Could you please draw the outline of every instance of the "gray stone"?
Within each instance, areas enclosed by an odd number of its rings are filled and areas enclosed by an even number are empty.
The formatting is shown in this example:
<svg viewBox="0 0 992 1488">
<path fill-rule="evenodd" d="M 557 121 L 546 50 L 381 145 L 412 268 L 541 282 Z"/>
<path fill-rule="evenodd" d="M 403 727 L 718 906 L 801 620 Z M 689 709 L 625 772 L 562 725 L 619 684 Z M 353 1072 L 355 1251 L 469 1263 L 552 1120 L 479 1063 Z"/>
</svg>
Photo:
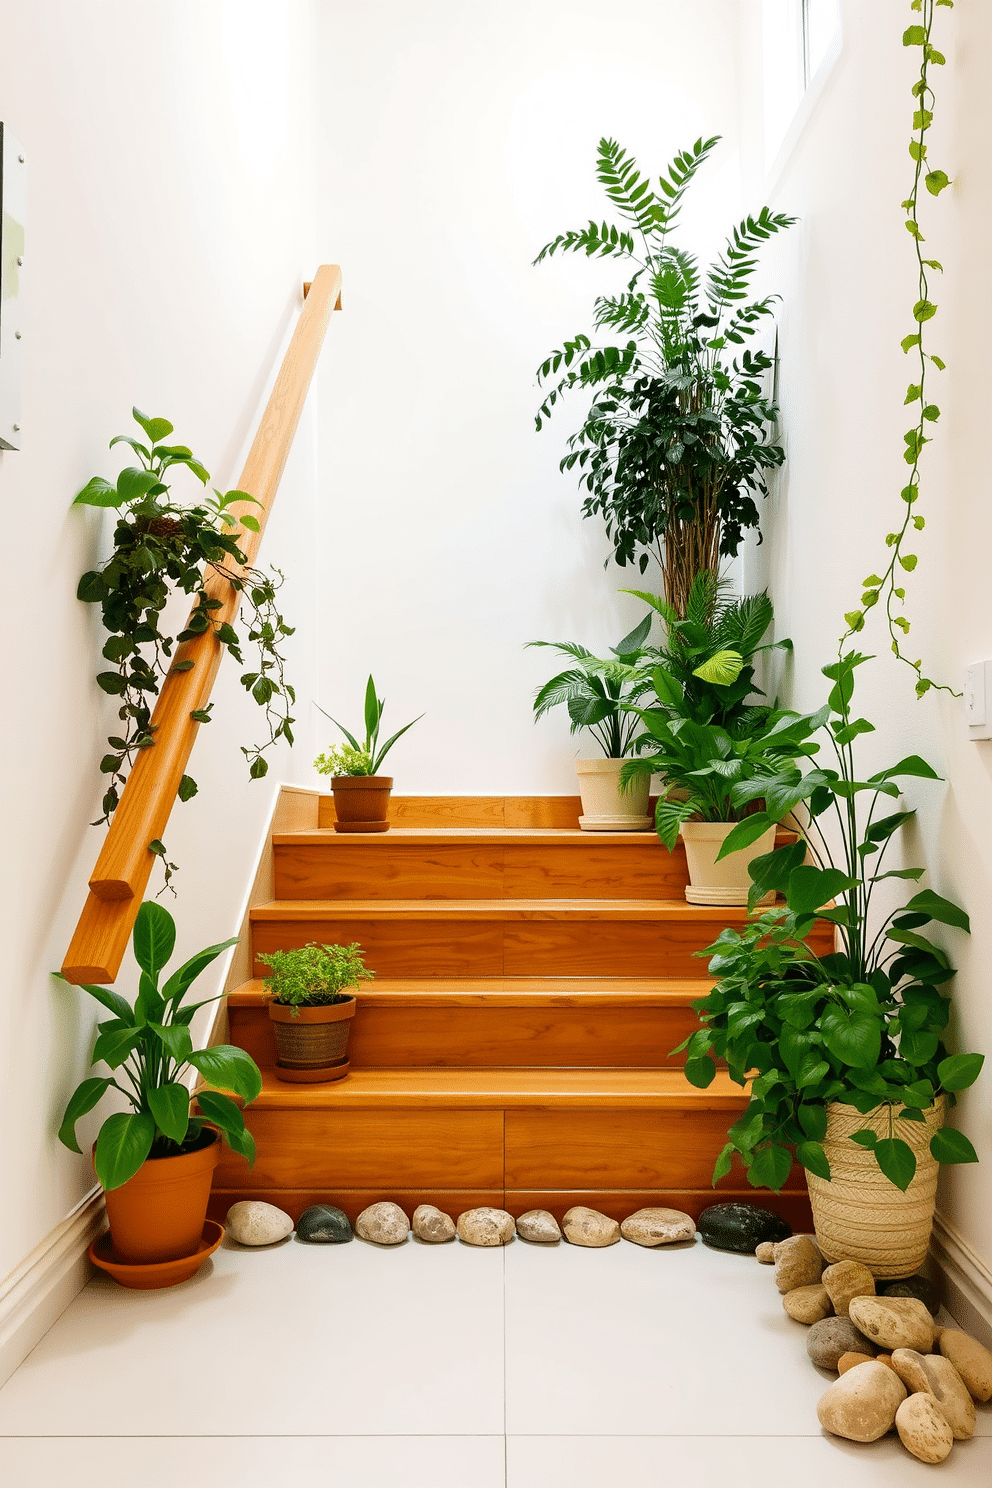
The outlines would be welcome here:
<svg viewBox="0 0 992 1488">
<path fill-rule="evenodd" d="M 939 1339 L 940 1354 L 952 1363 L 975 1401 L 987 1402 L 992 1398 L 992 1352 L 983 1345 L 961 1331 L 954 1329 L 942 1329 Z"/>
<path fill-rule="evenodd" d="M 795 1320 L 808 1326 L 828 1317 L 832 1313 L 831 1303 L 825 1287 L 821 1283 L 799 1287 L 786 1293 L 783 1297 L 783 1307 L 787 1314 Z"/>
<path fill-rule="evenodd" d="M 606 1247 L 618 1242 L 621 1237 L 620 1226 L 618 1222 L 600 1212 L 585 1206 L 574 1206 L 567 1211 L 563 1219 L 563 1228 L 566 1239 L 573 1245 L 590 1248 Z"/>
<path fill-rule="evenodd" d="M 561 1242 L 562 1232 L 555 1217 L 548 1210 L 536 1209 L 525 1212 L 516 1219 L 516 1231 L 521 1238 L 531 1243 L 547 1245 L 555 1245 Z"/>
<path fill-rule="evenodd" d="M 774 1265 L 774 1259 L 775 1243 L 771 1241 L 764 1241 L 757 1245 L 755 1252 L 756 1257 L 761 1264 Z"/>
<path fill-rule="evenodd" d="M 822 1369 L 835 1370 L 842 1355 L 853 1352 L 874 1356 L 877 1351 L 869 1339 L 862 1334 L 849 1318 L 829 1317 L 811 1325 L 806 1342 L 808 1355 L 813 1363 Z"/>
<path fill-rule="evenodd" d="M 915 1298 L 874 1297 L 859 1296 L 852 1299 L 849 1306 L 849 1318 L 882 1350 L 909 1349 L 927 1353 L 933 1346 L 935 1334 L 933 1318 L 922 1302 Z"/>
<path fill-rule="evenodd" d="M 875 1296 L 875 1282 L 871 1271 L 861 1263 L 851 1260 L 842 1260 L 829 1266 L 823 1271 L 821 1279 L 830 1297 L 834 1312 L 839 1316 L 848 1316 L 851 1300 L 856 1296 Z"/>
<path fill-rule="evenodd" d="M 935 1318 L 940 1309 L 940 1300 L 937 1286 L 927 1278 L 921 1275 L 915 1275 L 899 1281 L 879 1283 L 876 1288 L 879 1295 L 897 1297 L 915 1297 L 922 1301 Z"/>
<path fill-rule="evenodd" d="M 482 1247 L 503 1246 L 514 1237 L 515 1225 L 512 1215 L 502 1209 L 484 1206 L 466 1211 L 459 1216 L 457 1223 L 457 1234 L 462 1241 L 470 1245 Z"/>
<path fill-rule="evenodd" d="M 421 1204 L 415 1210 L 412 1217 L 412 1229 L 415 1236 L 423 1242 L 434 1244 L 446 1243 L 454 1239 L 456 1232 L 455 1224 L 451 1217 L 435 1206 L 428 1204 Z"/>
<path fill-rule="evenodd" d="M 284 1239 L 293 1232 L 294 1225 L 291 1216 L 275 1206 L 257 1199 L 236 1202 L 227 1212 L 226 1227 L 231 1238 L 241 1245 L 254 1247 L 274 1244 Z"/>
<path fill-rule="evenodd" d="M 410 1229 L 410 1220 L 400 1206 L 390 1201 L 380 1201 L 369 1206 L 358 1216 L 355 1226 L 355 1233 L 364 1240 L 384 1246 L 393 1246 L 406 1242 Z"/>
<path fill-rule="evenodd" d="M 792 1235 L 791 1227 L 777 1215 L 756 1205 L 735 1202 L 712 1205 L 701 1213 L 697 1226 L 700 1237 L 708 1247 L 752 1255 L 760 1243 L 780 1241 Z"/>
<path fill-rule="evenodd" d="M 818 1419 L 825 1430 L 839 1437 L 862 1443 L 878 1440 L 890 1430 L 897 1418 L 897 1411 L 906 1398 L 906 1389 L 894 1371 L 874 1360 L 847 1371 L 825 1393 L 817 1407 Z"/>
<path fill-rule="evenodd" d="M 338 1207 L 326 1205 L 313 1205 L 304 1211 L 297 1222 L 296 1228 L 297 1238 L 305 1243 L 324 1244 L 339 1244 L 351 1241 L 353 1237 L 352 1227 L 346 1215 Z"/>
<path fill-rule="evenodd" d="M 622 1236 L 629 1241 L 647 1247 L 651 1247 L 693 1241 L 697 1230 L 693 1219 L 682 1211 L 666 1208 L 643 1208 L 623 1220 L 620 1227 Z"/>
<path fill-rule="evenodd" d="M 924 1463 L 933 1464 L 943 1461 L 950 1453 L 954 1440 L 952 1431 L 934 1399 L 929 1395 L 918 1393 L 910 1396 L 899 1405 L 895 1417 L 895 1424 L 900 1440 L 909 1452 Z"/>
<path fill-rule="evenodd" d="M 796 1289 L 819 1284 L 823 1268 L 823 1260 L 818 1248 L 808 1236 L 798 1234 L 775 1245 L 775 1281 L 780 1293 L 787 1293 Z"/>
</svg>

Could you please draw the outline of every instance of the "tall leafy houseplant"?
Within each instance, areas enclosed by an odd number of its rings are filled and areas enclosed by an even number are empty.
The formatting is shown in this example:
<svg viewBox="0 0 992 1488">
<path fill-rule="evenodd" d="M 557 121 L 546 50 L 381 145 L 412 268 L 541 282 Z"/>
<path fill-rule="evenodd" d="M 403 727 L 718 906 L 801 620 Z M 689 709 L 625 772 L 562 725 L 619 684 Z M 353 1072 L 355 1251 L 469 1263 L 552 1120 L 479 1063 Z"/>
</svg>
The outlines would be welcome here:
<svg viewBox="0 0 992 1488">
<path fill-rule="evenodd" d="M 761 388 L 773 359 L 746 344 L 771 311 L 773 296 L 747 301 L 761 244 L 796 220 L 765 208 L 733 229 L 721 255 L 704 274 L 695 256 L 674 244 L 672 235 L 688 186 L 719 140 L 717 135 L 678 154 L 653 187 L 618 143 L 605 137 L 598 146 L 597 175 L 619 218 L 563 233 L 542 248 L 535 263 L 561 252 L 620 258 L 634 271 L 620 293 L 599 295 L 592 314 L 600 345 L 581 332 L 549 355 L 539 369 L 539 382 L 551 385 L 536 420 L 539 431 L 564 392 L 578 389 L 594 397 L 561 465 L 562 470 L 578 469 L 587 494 L 584 515 L 602 514 L 620 566 L 637 562 L 643 574 L 653 553 L 662 569 L 665 598 L 680 618 L 684 616 L 693 580 L 700 571 L 716 574 L 722 557 L 736 554 L 744 531 L 759 524 L 755 495 L 766 493 L 765 472 L 783 463 L 784 451 L 771 437 L 778 410 Z"/>
<path fill-rule="evenodd" d="M 533 641 L 527 644 L 532 647 L 549 647 L 572 659 L 572 665 L 552 678 L 537 691 L 534 701 L 535 721 L 563 703 L 567 708 L 572 735 L 587 728 L 599 744 L 606 758 L 621 759 L 629 754 L 638 725 L 636 716 L 628 711 L 626 705 L 639 699 L 650 685 L 643 663 L 652 618 L 649 614 L 611 650 L 611 656 L 605 659 L 597 658 L 580 643 Z"/>
</svg>

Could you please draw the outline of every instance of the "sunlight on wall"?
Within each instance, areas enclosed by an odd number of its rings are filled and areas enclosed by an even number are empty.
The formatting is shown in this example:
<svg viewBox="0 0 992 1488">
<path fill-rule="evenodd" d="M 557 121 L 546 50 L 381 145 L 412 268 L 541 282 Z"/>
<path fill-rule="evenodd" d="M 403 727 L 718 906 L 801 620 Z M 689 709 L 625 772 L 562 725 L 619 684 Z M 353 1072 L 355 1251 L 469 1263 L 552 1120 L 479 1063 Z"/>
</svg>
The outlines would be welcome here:
<svg viewBox="0 0 992 1488">
<path fill-rule="evenodd" d="M 764 158 L 766 172 L 770 169 L 792 125 L 807 90 L 830 51 L 840 26 L 840 0 L 762 0 L 762 59 L 764 114 Z"/>
</svg>

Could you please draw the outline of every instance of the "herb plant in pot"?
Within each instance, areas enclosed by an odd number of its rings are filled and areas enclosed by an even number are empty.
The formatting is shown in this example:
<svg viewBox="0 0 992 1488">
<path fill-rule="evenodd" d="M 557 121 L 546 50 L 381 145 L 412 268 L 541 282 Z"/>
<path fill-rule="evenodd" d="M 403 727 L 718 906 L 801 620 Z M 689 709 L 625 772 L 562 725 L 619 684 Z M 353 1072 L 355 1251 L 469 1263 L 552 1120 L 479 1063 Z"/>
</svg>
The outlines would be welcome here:
<svg viewBox="0 0 992 1488">
<path fill-rule="evenodd" d="M 583 809 L 578 822 L 583 831 L 640 831 L 651 827 L 648 805 L 650 775 L 644 774 L 624 787 L 620 778 L 624 760 L 630 752 L 637 729 L 637 720 L 626 708 L 650 688 L 649 675 L 643 666 L 644 646 L 653 620 L 650 613 L 613 649 L 610 659 L 597 658 L 579 643 L 532 641 L 529 646 L 549 646 L 572 659 L 574 664 L 539 688 L 534 701 L 535 719 L 563 703 L 568 709 L 571 734 L 587 728 L 603 749 L 603 757 L 575 760 Z"/>
<path fill-rule="evenodd" d="M 274 1030 L 278 1052 L 277 1077 L 291 1083 L 323 1083 L 342 1078 L 349 1069 L 347 1050 L 351 1024 L 356 1008 L 356 998 L 346 990 L 374 977 L 374 973 L 365 968 L 361 948 L 356 942 L 347 946 L 310 944 L 286 951 L 276 951 L 258 958 L 271 969 L 264 982 L 269 996 L 268 1011 Z"/>
<path fill-rule="evenodd" d="M 125 1097 L 131 1109 L 108 1116 L 100 1129 L 94 1149 L 95 1173 L 105 1191 L 113 1249 L 120 1262 L 140 1266 L 195 1256 L 203 1234 L 212 1176 L 220 1154 L 220 1137 L 250 1162 L 254 1162 L 254 1143 L 233 1095 L 248 1105 L 261 1091 L 260 1071 L 244 1049 L 222 1045 L 194 1051 L 189 1026 L 201 1003 L 187 1004 L 185 998 L 196 977 L 238 938 L 204 949 L 161 981 L 175 944 L 176 926 L 166 909 L 153 902 L 143 903 L 136 918 L 131 944 L 142 975 L 133 1005 L 111 987 L 84 985 L 84 989 L 113 1015 L 99 1024 L 91 1063 L 107 1065 L 112 1074 L 85 1079 L 69 1099 L 58 1137 L 71 1151 L 80 1152 L 75 1125 L 113 1087 Z M 190 1091 L 181 1076 L 192 1067 L 213 1087 L 197 1092 L 200 1116 L 190 1116 Z"/>
<path fill-rule="evenodd" d="M 367 685 L 365 701 L 366 738 L 363 743 L 329 715 L 324 713 L 345 735 L 348 744 L 319 754 L 314 761 L 318 773 L 330 775 L 336 815 L 334 831 L 346 833 L 375 833 L 389 831 L 388 808 L 393 778 L 378 774 L 382 762 L 393 745 L 422 715 L 401 728 L 382 745 L 378 743 L 384 700 L 378 698 L 371 673 Z"/>
<path fill-rule="evenodd" d="M 887 913 L 875 913 L 878 884 L 919 880 L 923 869 L 882 867 L 887 849 L 915 812 L 898 807 L 900 777 L 938 778 L 926 761 L 912 755 L 862 781 L 855 770 L 852 742 L 874 726 L 850 713 L 855 669 L 869 658 L 851 652 L 824 670 L 832 682 L 830 731 L 838 768 L 820 768 L 808 799 L 808 839 L 767 854 L 752 863 L 752 905 L 769 889 L 784 894 L 786 909 L 767 913 L 740 930 L 726 929 L 711 948 L 710 970 L 719 980 L 710 994 L 695 1004 L 703 1026 L 687 1040 L 686 1076 L 704 1088 L 715 1075 L 714 1057 L 726 1059 L 731 1077 L 749 1089 L 749 1102 L 716 1165 L 714 1181 L 728 1171 L 733 1153 L 740 1154 L 752 1183 L 780 1190 L 796 1160 L 806 1169 L 818 1243 L 827 1260 L 860 1259 L 877 1276 L 900 1277 L 918 1270 L 928 1250 L 939 1164 L 977 1162 L 975 1150 L 965 1134 L 943 1124 L 957 1093 L 975 1082 L 985 1061 L 980 1053 L 949 1054 L 943 1041 L 950 1008 L 941 988 L 955 975 L 946 954 L 924 931 L 937 922 L 967 932 L 969 919 L 960 907 L 930 890 L 919 891 Z M 802 943 L 817 914 L 837 924 L 841 950 L 819 958 Z"/>
</svg>

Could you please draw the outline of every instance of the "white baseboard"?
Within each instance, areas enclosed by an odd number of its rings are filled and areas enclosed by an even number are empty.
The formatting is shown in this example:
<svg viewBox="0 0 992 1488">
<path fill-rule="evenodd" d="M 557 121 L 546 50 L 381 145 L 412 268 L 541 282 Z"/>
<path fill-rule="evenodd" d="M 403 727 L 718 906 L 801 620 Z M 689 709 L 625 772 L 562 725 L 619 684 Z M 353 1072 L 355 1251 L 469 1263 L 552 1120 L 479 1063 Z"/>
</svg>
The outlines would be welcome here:
<svg viewBox="0 0 992 1488">
<path fill-rule="evenodd" d="M 105 1226 L 105 1204 L 102 1190 L 96 1186 L 67 1218 L 39 1243 L 35 1249 L 0 1285 L 0 1386 L 4 1383 L 23 1361 L 88 1280 L 91 1269 L 86 1253 L 89 1243 Z"/>
<path fill-rule="evenodd" d="M 943 1279 L 944 1289 L 943 1300 L 948 1310 L 965 1329 L 988 1347 L 992 1347 L 992 1271 L 982 1258 L 977 1255 L 954 1225 L 938 1212 L 935 1217 L 931 1246 L 931 1256 Z"/>
</svg>

